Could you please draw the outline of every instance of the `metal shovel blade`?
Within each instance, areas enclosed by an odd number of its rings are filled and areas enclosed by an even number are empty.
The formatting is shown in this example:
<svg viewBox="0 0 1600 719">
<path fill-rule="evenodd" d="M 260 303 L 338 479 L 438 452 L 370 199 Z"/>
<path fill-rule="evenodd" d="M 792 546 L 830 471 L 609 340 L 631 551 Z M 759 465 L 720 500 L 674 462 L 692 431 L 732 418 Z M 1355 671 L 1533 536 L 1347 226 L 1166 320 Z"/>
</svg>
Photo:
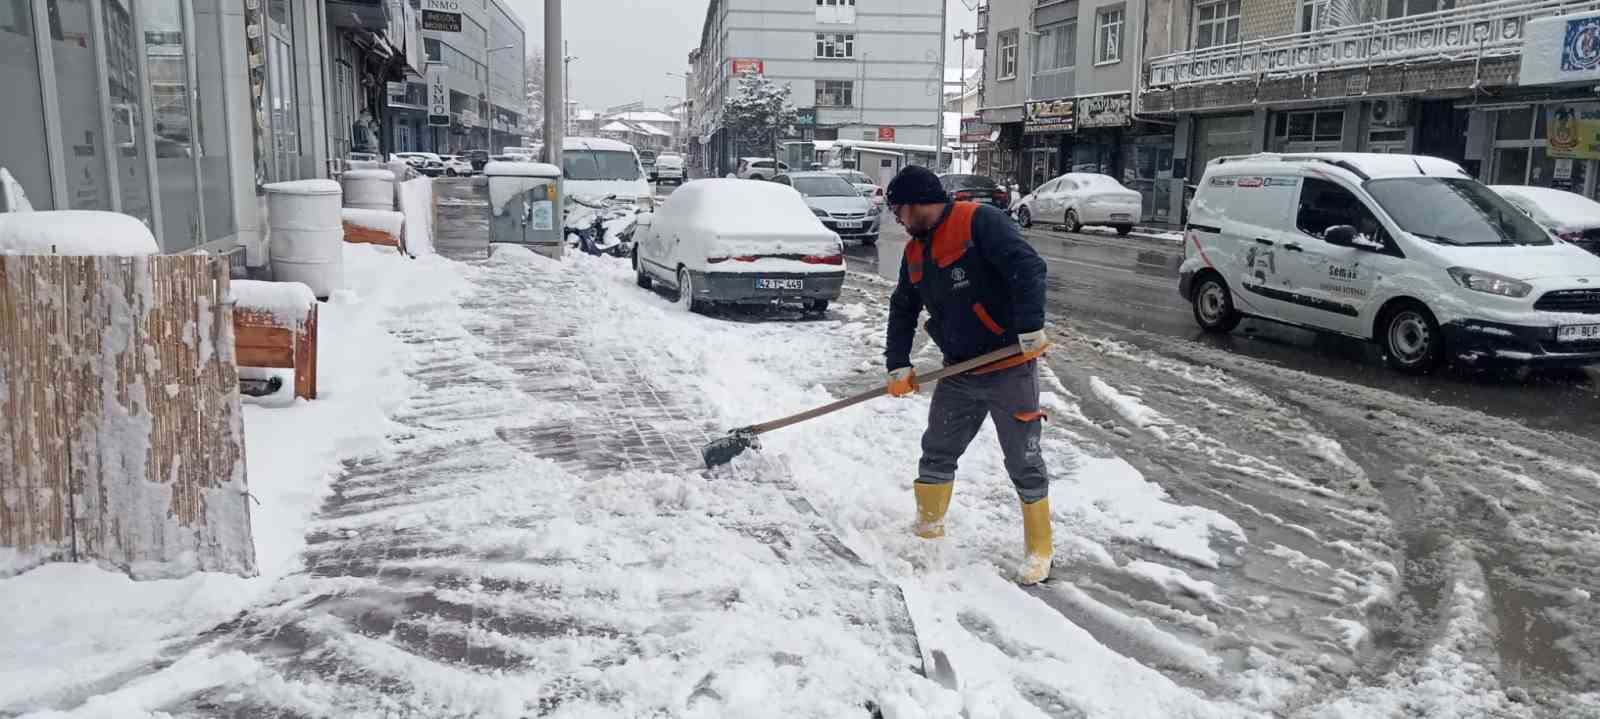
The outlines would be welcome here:
<svg viewBox="0 0 1600 719">
<path fill-rule="evenodd" d="M 712 468 L 726 464 L 741 454 L 747 449 L 759 449 L 759 442 L 753 428 L 747 427 L 731 431 L 727 436 L 712 441 L 705 446 L 702 453 L 706 468 Z"/>
</svg>

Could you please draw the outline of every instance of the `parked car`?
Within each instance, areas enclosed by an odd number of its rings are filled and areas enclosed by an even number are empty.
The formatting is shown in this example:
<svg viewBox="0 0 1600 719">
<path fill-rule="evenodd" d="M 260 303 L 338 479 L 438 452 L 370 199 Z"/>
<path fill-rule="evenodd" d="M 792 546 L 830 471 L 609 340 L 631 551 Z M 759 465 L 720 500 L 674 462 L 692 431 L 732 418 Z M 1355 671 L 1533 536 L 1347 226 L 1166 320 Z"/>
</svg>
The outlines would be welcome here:
<svg viewBox="0 0 1600 719">
<path fill-rule="evenodd" d="M 680 185 L 686 178 L 685 159 L 682 155 L 671 153 L 664 153 L 657 157 L 655 169 L 656 181 L 662 183 L 670 181 Z"/>
<path fill-rule="evenodd" d="M 442 155 L 441 159 L 444 169 L 444 174 L 449 177 L 470 176 L 477 172 L 474 168 L 472 163 L 460 156 L 448 155 Z"/>
<path fill-rule="evenodd" d="M 771 158 L 761 158 L 748 157 L 740 158 L 735 173 L 737 177 L 742 179 L 767 180 L 790 169 L 786 163 L 776 162 Z"/>
<path fill-rule="evenodd" d="M 848 169 L 833 169 L 827 171 L 841 177 L 851 184 L 874 204 L 881 206 L 885 203 L 884 189 L 871 178 L 858 170 Z"/>
<path fill-rule="evenodd" d="M 981 175 L 952 173 L 940 175 L 941 186 L 958 201 L 971 201 L 990 204 L 1004 211 L 1010 208 L 1010 192 L 996 183 L 993 179 Z"/>
<path fill-rule="evenodd" d="M 1068 230 L 1078 232 L 1085 225 L 1101 225 L 1114 227 L 1120 236 L 1129 234 L 1142 211 L 1142 195 L 1127 188 L 1110 176 L 1090 173 L 1068 173 L 1045 183 L 1033 192 L 1016 211 L 1017 220 L 1026 227 L 1035 222 L 1065 226 Z"/>
<path fill-rule="evenodd" d="M 653 209 L 654 191 L 646 177 L 633 146 L 616 140 L 581 137 L 568 137 L 563 140 L 562 162 L 564 183 L 563 190 L 568 196 L 584 195 L 594 203 L 610 195 L 626 204 L 632 204 L 642 209 Z"/>
<path fill-rule="evenodd" d="M 646 148 L 639 148 L 637 151 L 641 165 L 652 183 L 657 181 L 656 167 L 657 151 Z"/>
<path fill-rule="evenodd" d="M 1428 371 L 1447 357 L 1528 364 L 1581 365 L 1600 362 L 1600 258 L 1553 236 L 1505 199 L 1450 161 L 1431 157 L 1394 154 L 1317 153 L 1219 158 L 1208 164 L 1190 212 L 1178 291 L 1191 303 L 1196 322 L 1207 332 L 1229 332 L 1245 317 L 1255 317 L 1376 342 L 1391 367 L 1410 374 Z"/>
<path fill-rule="evenodd" d="M 444 174 L 445 170 L 442 158 L 435 153 L 423 152 L 401 152 L 394 155 L 402 159 L 421 174 L 430 177 L 437 177 Z"/>
<path fill-rule="evenodd" d="M 773 181 L 778 184 L 789 186 L 799 192 L 814 215 L 820 219 L 825 227 L 839 234 L 842 238 L 856 240 L 865 245 L 875 245 L 880 233 L 881 209 L 841 176 L 828 172 L 795 172 L 776 176 Z"/>
<path fill-rule="evenodd" d="M 1579 194 L 1550 188 L 1523 186 L 1495 185 L 1492 189 L 1529 215 L 1532 219 L 1564 240 L 1600 256 L 1600 204 Z"/>
<path fill-rule="evenodd" d="M 460 156 L 471 164 L 473 171 L 479 173 L 483 172 L 484 168 L 491 158 L 486 150 L 476 149 L 474 150 L 465 150 Z"/>
<path fill-rule="evenodd" d="M 775 184 L 732 179 L 704 179 L 684 184 L 657 213 L 641 213 L 636 224 L 633 263 L 639 286 L 649 288 L 658 283 L 676 290 L 680 305 L 694 312 L 716 303 L 764 304 L 802 301 L 811 311 L 822 312 L 839 296 L 845 275 L 843 245 L 838 235 L 827 228 L 793 189 Z"/>
</svg>

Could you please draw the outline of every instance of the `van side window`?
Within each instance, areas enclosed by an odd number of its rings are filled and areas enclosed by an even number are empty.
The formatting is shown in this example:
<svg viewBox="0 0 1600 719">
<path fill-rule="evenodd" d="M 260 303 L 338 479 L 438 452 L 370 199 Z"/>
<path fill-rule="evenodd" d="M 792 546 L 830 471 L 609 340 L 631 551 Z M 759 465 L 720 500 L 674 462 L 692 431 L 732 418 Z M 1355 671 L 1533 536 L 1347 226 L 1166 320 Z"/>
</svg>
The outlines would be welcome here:
<svg viewBox="0 0 1600 719">
<path fill-rule="evenodd" d="M 1303 178 L 1296 218 L 1296 228 L 1309 235 L 1320 238 L 1326 228 L 1336 225 L 1351 225 L 1367 237 L 1384 242 L 1387 235 L 1373 213 L 1351 192 L 1330 181 L 1314 178 Z"/>
</svg>

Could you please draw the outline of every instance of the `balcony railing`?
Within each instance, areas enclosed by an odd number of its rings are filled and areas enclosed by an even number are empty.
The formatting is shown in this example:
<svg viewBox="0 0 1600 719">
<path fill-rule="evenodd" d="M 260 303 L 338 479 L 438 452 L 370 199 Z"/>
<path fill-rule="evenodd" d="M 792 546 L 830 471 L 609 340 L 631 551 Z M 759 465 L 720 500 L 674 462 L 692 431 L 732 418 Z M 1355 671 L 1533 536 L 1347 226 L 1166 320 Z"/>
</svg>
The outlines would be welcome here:
<svg viewBox="0 0 1600 719">
<path fill-rule="evenodd" d="M 1073 97 L 1075 93 L 1075 66 L 1035 72 L 1027 99 L 1052 99 Z"/>
<path fill-rule="evenodd" d="M 1258 76 L 1286 76 L 1354 67 L 1434 60 L 1444 61 L 1520 53 L 1526 21 L 1534 18 L 1600 8 L 1596 0 L 1500 0 L 1454 9 L 1255 40 L 1155 57 L 1149 63 L 1146 87 L 1157 88 L 1238 80 Z"/>
</svg>

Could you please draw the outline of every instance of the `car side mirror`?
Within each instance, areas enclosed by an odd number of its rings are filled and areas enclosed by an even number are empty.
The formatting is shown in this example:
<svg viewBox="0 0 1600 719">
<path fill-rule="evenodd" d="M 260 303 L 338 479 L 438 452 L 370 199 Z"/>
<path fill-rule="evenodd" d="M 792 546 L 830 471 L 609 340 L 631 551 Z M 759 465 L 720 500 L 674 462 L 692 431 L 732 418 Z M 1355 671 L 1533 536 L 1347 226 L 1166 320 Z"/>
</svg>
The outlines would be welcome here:
<svg viewBox="0 0 1600 719">
<path fill-rule="evenodd" d="M 1322 234 L 1322 239 L 1331 244 L 1343 247 L 1355 247 L 1355 239 L 1361 235 L 1353 225 L 1333 225 L 1326 228 Z"/>
</svg>

